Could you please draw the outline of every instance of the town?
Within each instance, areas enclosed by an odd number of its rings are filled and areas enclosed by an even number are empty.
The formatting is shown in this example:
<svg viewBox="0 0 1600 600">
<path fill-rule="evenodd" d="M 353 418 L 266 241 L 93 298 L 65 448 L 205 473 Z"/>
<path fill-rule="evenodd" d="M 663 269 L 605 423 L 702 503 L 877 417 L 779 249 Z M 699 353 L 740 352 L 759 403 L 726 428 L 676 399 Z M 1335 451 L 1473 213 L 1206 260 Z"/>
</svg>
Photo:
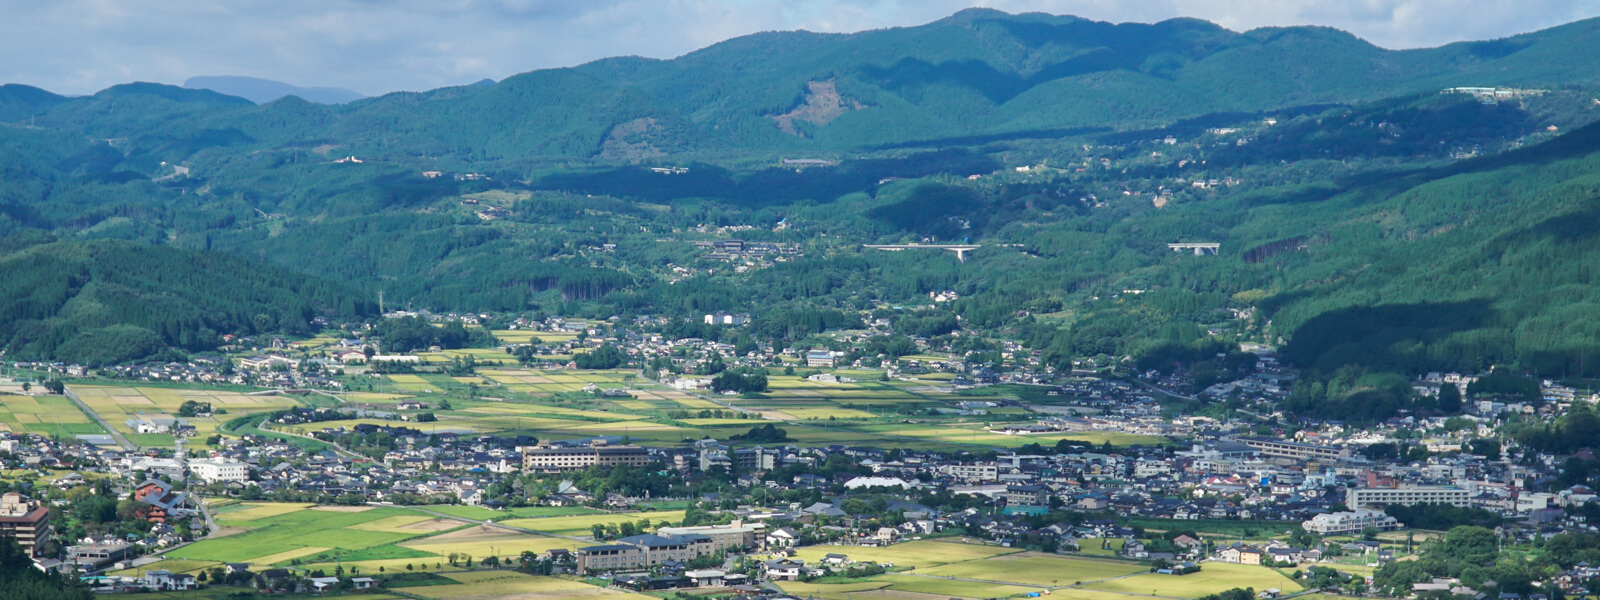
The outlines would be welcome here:
<svg viewBox="0 0 1600 600">
<path fill-rule="evenodd" d="M 1283 409 L 1300 392 L 1269 346 L 1241 343 L 1210 374 L 1081 360 L 1061 369 L 1012 340 L 984 338 L 944 318 L 937 293 L 910 314 L 871 314 L 791 348 L 763 343 L 751 315 L 716 313 L 689 322 L 645 317 L 624 321 L 393 312 L 380 323 L 333 325 L 315 338 L 232 339 L 220 352 L 179 362 L 99 366 L 7 362 L 0 380 L 0 529 L 39 570 L 75 575 L 100 593 L 224 590 L 230 594 L 448 598 L 506 594 L 657 596 L 989 598 L 1050 594 L 1192 598 L 1241 594 L 1264 598 L 1303 594 L 1540 599 L 1586 595 L 1598 571 L 1582 558 L 1600 552 L 1589 448 L 1559 453 L 1509 436 L 1510 427 L 1593 426 L 1594 393 L 1504 372 L 1429 374 L 1405 385 L 1437 408 L 1374 421 L 1294 418 Z M 1464 545 L 1485 544 L 1539 556 L 1525 565 L 1462 566 Z"/>
</svg>

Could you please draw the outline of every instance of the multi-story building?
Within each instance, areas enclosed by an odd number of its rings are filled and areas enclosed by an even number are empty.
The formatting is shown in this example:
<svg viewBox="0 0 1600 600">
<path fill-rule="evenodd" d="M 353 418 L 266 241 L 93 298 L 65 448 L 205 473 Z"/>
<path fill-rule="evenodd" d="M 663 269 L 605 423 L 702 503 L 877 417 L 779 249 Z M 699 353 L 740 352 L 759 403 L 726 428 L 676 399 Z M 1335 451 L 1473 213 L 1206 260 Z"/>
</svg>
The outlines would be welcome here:
<svg viewBox="0 0 1600 600">
<path fill-rule="evenodd" d="M 1241 441 L 1246 445 L 1258 451 L 1261 455 L 1273 457 L 1288 458 L 1300 460 L 1314 460 L 1335 461 L 1350 458 L 1351 454 L 1350 449 L 1301 443 L 1267 438 L 1246 438 Z"/>
<path fill-rule="evenodd" d="M 249 471 L 247 466 L 242 462 L 236 460 L 220 459 L 198 459 L 189 461 L 188 465 L 191 474 L 209 483 L 224 481 L 244 482 L 248 480 Z"/>
<path fill-rule="evenodd" d="M 835 366 L 835 358 L 832 352 L 825 350 L 813 350 L 806 353 L 806 362 L 808 367 L 831 367 Z"/>
<path fill-rule="evenodd" d="M 11 492 L 0 496 L 0 536 L 15 538 L 24 551 L 30 556 L 37 557 L 41 555 L 43 545 L 49 538 L 51 531 L 49 520 L 49 509 L 16 492 Z"/>
<path fill-rule="evenodd" d="M 656 533 L 663 536 L 678 536 L 699 535 L 709 537 L 713 546 L 713 551 L 721 551 L 727 549 L 746 549 L 755 547 L 765 528 L 764 524 L 757 523 L 747 524 L 735 519 L 733 523 L 726 525 L 683 527 L 660 527 Z"/>
<path fill-rule="evenodd" d="M 669 535 L 645 534 L 618 539 L 614 544 L 581 548 L 576 551 L 578 571 L 583 572 L 646 568 L 659 565 L 666 561 L 687 561 L 718 551 L 711 537 L 698 534 Z"/>
<path fill-rule="evenodd" d="M 650 461 L 649 450 L 633 445 L 610 446 L 602 445 L 562 447 L 543 446 L 522 448 L 524 471 L 554 472 L 586 469 L 591 466 L 611 467 L 619 465 L 642 466 Z"/>
<path fill-rule="evenodd" d="M 984 482 L 997 480 L 999 473 L 999 467 L 993 463 L 960 463 L 943 466 L 939 468 L 955 479 L 966 482 Z"/>
<path fill-rule="evenodd" d="M 1470 502 L 1470 492 L 1466 489 L 1450 486 L 1413 486 L 1409 487 L 1375 488 L 1351 488 L 1346 493 L 1346 506 L 1353 509 L 1380 507 L 1392 504 L 1404 505 L 1425 504 L 1448 504 L 1459 507 L 1468 506 Z"/>
<path fill-rule="evenodd" d="M 1302 528 L 1309 532 L 1321 535 L 1334 535 L 1359 533 L 1369 527 L 1379 530 L 1390 530 L 1400 528 L 1401 524 L 1393 517 L 1379 511 L 1367 510 L 1356 510 L 1348 512 L 1340 512 L 1317 515 L 1302 523 Z"/>
</svg>

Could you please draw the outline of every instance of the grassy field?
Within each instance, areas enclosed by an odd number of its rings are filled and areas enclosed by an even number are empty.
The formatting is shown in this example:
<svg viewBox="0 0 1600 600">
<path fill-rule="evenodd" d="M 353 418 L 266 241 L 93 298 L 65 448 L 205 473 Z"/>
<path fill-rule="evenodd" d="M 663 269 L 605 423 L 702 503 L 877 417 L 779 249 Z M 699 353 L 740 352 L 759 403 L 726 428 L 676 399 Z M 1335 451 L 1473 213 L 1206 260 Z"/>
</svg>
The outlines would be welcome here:
<svg viewBox="0 0 1600 600">
<path fill-rule="evenodd" d="M 408 539 L 437 533 L 438 529 L 431 525 L 410 530 L 397 526 L 389 530 L 374 530 L 358 526 L 395 517 L 417 516 L 415 512 L 394 508 L 351 507 L 365 510 L 349 511 L 342 507 L 307 507 L 303 505 L 261 504 L 248 509 L 220 514 L 217 519 L 220 526 L 248 529 L 238 534 L 204 540 L 168 553 L 173 558 L 249 563 L 259 565 L 282 563 L 332 550 L 353 551 L 391 544 Z"/>
<path fill-rule="evenodd" d="M 503 510 L 494 510 L 475 506 L 443 505 L 426 507 L 430 511 L 476 520 L 492 520 L 497 522 L 509 519 L 601 514 L 601 511 L 584 507 L 520 507 Z"/>
<path fill-rule="evenodd" d="M 1253 588 L 1259 591 L 1269 588 L 1278 588 L 1286 594 L 1302 591 L 1303 587 L 1274 570 L 1265 567 L 1216 562 L 1205 562 L 1200 572 L 1181 576 L 1154 574 L 1147 574 L 1084 585 L 1089 589 L 1112 592 L 1139 594 L 1148 594 L 1152 590 L 1159 590 L 1159 595 L 1196 598 L 1231 588 Z"/>
<path fill-rule="evenodd" d="M 1041 591 L 1040 588 L 1028 586 L 1004 585 L 904 575 L 884 575 L 872 578 L 873 581 L 886 582 L 890 584 L 886 589 L 908 592 L 972 598 L 990 598 L 1023 595 L 1028 593 Z"/>
<path fill-rule="evenodd" d="M 1148 566 L 1134 563 L 1070 557 L 1028 552 L 975 561 L 955 563 L 924 570 L 918 569 L 919 574 L 1006 582 L 1042 586 L 1062 586 L 1123 576 L 1148 571 Z"/>
<path fill-rule="evenodd" d="M 1016 549 L 974 544 L 926 540 L 908 542 L 880 548 L 830 545 L 797 548 L 797 555 L 809 563 L 820 561 L 826 554 L 833 553 L 845 554 L 852 560 L 860 562 L 889 563 L 921 569 L 954 563 L 973 561 L 1020 552 Z"/>
<path fill-rule="evenodd" d="M 460 583 L 453 585 L 441 585 L 406 588 L 406 592 L 424 598 L 435 600 L 447 600 L 457 598 L 480 598 L 485 597 L 526 599 L 595 598 L 605 600 L 639 599 L 645 600 L 653 597 L 593 586 L 578 581 L 554 577 L 539 577 L 508 571 L 483 571 L 464 573 L 451 573 L 443 575 Z"/>
</svg>

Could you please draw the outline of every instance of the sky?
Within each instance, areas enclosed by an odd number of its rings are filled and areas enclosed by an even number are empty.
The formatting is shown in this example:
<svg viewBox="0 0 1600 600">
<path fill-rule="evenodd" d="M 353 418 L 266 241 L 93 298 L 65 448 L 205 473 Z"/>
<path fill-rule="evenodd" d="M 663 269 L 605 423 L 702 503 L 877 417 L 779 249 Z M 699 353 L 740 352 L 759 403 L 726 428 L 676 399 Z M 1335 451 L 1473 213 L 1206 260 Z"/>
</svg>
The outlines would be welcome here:
<svg viewBox="0 0 1600 600">
<path fill-rule="evenodd" d="M 268 78 L 296 85 L 342 87 L 368 95 L 466 84 L 543 68 L 570 66 L 609 56 L 636 55 L 668 59 L 732 37 L 762 31 L 801 29 L 824 32 L 846 32 L 924 24 L 973 5 L 1017 12 L 1068 14 L 1114 22 L 1153 22 L 1180 16 L 1201 18 L 1238 31 L 1264 26 L 1321 25 L 1344 29 L 1385 48 L 1431 47 L 1457 41 L 1504 37 L 1600 15 L 1600 0 L 133 0 L 0 0 L 0 83 L 24 83 L 64 94 L 89 94 L 118 83 L 145 81 L 178 84 L 195 75 L 236 75 Z"/>
</svg>

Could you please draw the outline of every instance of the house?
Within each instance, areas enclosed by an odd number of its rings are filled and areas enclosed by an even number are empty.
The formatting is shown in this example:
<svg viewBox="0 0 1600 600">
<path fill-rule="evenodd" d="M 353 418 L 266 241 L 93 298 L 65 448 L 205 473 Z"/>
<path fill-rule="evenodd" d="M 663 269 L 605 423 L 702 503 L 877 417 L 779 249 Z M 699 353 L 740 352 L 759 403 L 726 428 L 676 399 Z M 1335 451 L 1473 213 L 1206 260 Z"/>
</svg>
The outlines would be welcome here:
<svg viewBox="0 0 1600 600">
<path fill-rule="evenodd" d="M 313 577 L 308 580 L 313 591 L 319 593 L 330 591 L 338 586 L 340 580 L 336 577 Z"/>
<path fill-rule="evenodd" d="M 360 590 L 371 589 L 378 586 L 379 582 L 369 577 L 356 577 L 351 579 L 354 588 Z"/>
<path fill-rule="evenodd" d="M 798 580 L 805 571 L 804 561 L 785 559 L 774 559 L 763 563 L 764 572 L 769 580 L 784 580 L 793 581 Z"/>
<path fill-rule="evenodd" d="M 1124 557 L 1136 559 L 1145 559 L 1149 557 L 1149 553 L 1146 548 L 1145 544 L 1139 540 L 1135 539 L 1126 541 L 1121 552 Z"/>
<path fill-rule="evenodd" d="M 786 527 L 781 527 L 767 534 L 765 541 L 768 548 L 790 548 L 795 546 L 800 537 L 798 533 Z"/>
<path fill-rule="evenodd" d="M 877 531 L 874 536 L 880 543 L 887 544 L 892 544 L 900 539 L 901 533 L 898 529 L 887 527 L 880 527 Z"/>
<path fill-rule="evenodd" d="M 724 583 L 724 579 L 726 575 L 725 571 L 713 569 L 704 569 L 700 570 L 692 570 L 684 572 L 684 577 L 690 579 L 696 587 L 721 587 Z"/>
</svg>

